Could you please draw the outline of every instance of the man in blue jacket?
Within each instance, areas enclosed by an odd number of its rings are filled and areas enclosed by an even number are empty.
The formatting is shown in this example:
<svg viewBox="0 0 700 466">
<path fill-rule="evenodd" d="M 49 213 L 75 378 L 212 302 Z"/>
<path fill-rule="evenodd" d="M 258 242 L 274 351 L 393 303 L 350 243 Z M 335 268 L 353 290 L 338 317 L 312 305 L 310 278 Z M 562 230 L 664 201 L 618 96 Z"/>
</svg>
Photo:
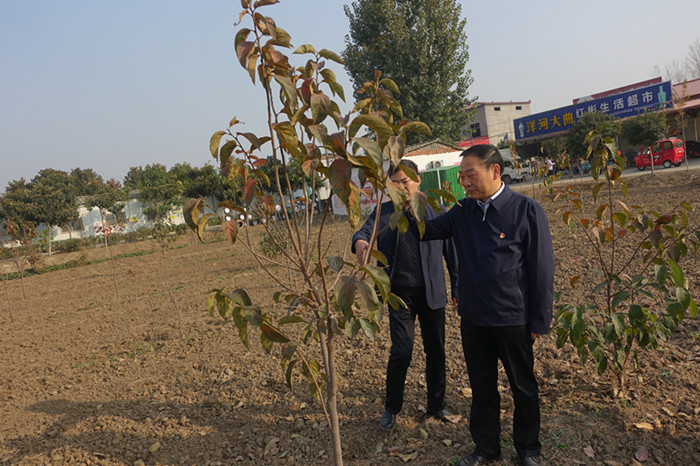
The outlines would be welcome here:
<svg viewBox="0 0 700 466">
<path fill-rule="evenodd" d="M 391 347 L 386 377 L 386 390 L 385 411 L 379 422 L 380 429 L 391 430 L 395 427 L 396 416 L 402 409 L 404 388 L 407 371 L 412 358 L 416 315 L 420 324 L 426 361 L 427 406 L 426 415 L 445 421 L 453 420 L 445 405 L 445 306 L 447 302 L 445 278 L 442 257 L 446 260 L 451 280 L 453 301 L 456 305 L 457 287 L 457 260 L 452 240 L 438 240 L 420 243 L 415 221 L 403 235 L 396 229 L 389 228 L 389 219 L 394 210 L 393 202 L 381 204 L 379 217 L 376 208 L 362 227 L 352 238 L 352 252 L 356 253 L 359 265 L 364 265 L 368 258 L 371 235 L 377 221 L 377 248 L 387 259 L 392 292 L 402 298 L 406 306 L 397 310 L 389 306 L 389 316 Z M 403 187 L 406 197 L 405 215 L 410 216 L 408 206 L 412 195 L 419 191 L 420 179 L 413 181 L 398 167 L 388 173 L 392 181 Z M 400 163 L 418 174 L 417 166 L 412 161 L 404 160 Z M 438 214 L 429 205 L 426 209 L 426 219 L 435 218 Z"/>
<path fill-rule="evenodd" d="M 476 145 L 463 152 L 460 167 L 460 181 L 469 195 L 445 214 L 428 221 L 424 239 L 429 240 L 454 238 L 459 261 L 459 311 L 463 349 L 473 396 L 470 421 L 470 432 L 476 447 L 475 451 L 457 463 L 462 466 L 480 465 L 500 458 L 500 398 L 497 387 L 499 358 L 504 366 L 514 397 L 513 442 L 523 465 L 541 465 L 539 436 L 540 420 L 538 388 L 534 372 L 533 342 L 549 331 L 552 318 L 554 259 L 548 220 L 541 205 L 529 197 L 513 191 L 501 179 L 503 161 L 497 148 L 492 145 Z"/>
</svg>

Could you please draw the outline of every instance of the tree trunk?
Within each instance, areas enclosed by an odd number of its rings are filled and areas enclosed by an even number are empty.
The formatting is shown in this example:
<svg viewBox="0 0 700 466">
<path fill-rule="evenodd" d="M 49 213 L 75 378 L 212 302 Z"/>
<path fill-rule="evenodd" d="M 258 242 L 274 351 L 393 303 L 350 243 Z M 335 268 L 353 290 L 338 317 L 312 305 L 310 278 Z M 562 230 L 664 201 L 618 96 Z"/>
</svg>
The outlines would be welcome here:
<svg viewBox="0 0 700 466">
<path fill-rule="evenodd" d="M 47 234 L 48 249 L 48 253 L 50 257 L 52 254 L 51 234 L 51 225 L 49 224 L 47 224 L 47 229 L 48 235 Z"/>
<path fill-rule="evenodd" d="M 105 226 L 104 213 L 102 208 L 99 208 L 100 215 L 101 219 L 102 230 L 104 239 L 104 244 L 106 248 L 108 246 L 107 239 L 108 234 L 107 233 Z"/>
<path fill-rule="evenodd" d="M 342 448 L 337 401 L 338 383 L 336 366 L 335 361 L 335 348 L 334 335 L 329 324 L 327 327 L 326 337 L 321 344 L 325 346 L 328 365 L 327 369 L 328 385 L 328 392 L 326 400 L 326 405 L 330 420 L 330 428 L 334 453 L 334 464 L 337 466 L 343 465 Z"/>
<path fill-rule="evenodd" d="M 655 162 L 654 160 L 652 148 L 653 147 L 649 146 L 650 160 L 651 173 L 654 174 L 655 174 L 654 162 Z"/>
</svg>

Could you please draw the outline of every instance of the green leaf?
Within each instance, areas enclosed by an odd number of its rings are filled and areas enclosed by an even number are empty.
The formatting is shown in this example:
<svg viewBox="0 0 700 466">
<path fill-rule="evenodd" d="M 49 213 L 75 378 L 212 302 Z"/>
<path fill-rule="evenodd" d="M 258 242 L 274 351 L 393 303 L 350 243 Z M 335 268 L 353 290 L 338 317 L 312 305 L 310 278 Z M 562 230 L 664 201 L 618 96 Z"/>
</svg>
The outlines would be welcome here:
<svg viewBox="0 0 700 466">
<path fill-rule="evenodd" d="M 316 54 L 316 50 L 315 49 L 312 45 L 308 44 L 304 44 L 297 48 L 293 53 L 296 54 L 306 54 L 308 53 L 312 54 Z"/>
<path fill-rule="evenodd" d="M 279 326 L 280 325 L 295 323 L 306 323 L 306 320 L 299 316 L 287 316 L 282 318 L 278 321 Z"/>
<path fill-rule="evenodd" d="M 260 337 L 261 344 L 264 350 L 269 354 L 271 353 L 272 348 L 274 344 L 274 342 L 270 339 L 263 333 L 262 334 L 261 332 Z"/>
<path fill-rule="evenodd" d="M 634 304 L 630 306 L 629 314 L 630 325 L 635 328 L 643 327 L 646 320 L 645 314 L 643 309 L 638 305 Z"/>
<path fill-rule="evenodd" d="M 400 233 L 406 233 L 410 225 L 409 221 L 408 220 L 405 215 L 399 215 L 398 218 L 397 227 Z M 400 213 L 402 212 L 395 212 L 395 214 Z"/>
<path fill-rule="evenodd" d="M 240 307 L 235 307 L 234 309 L 233 316 L 234 322 L 238 330 L 239 337 L 246 348 L 249 348 L 248 331 L 248 323 L 244 317 L 241 311 L 242 311 Z"/>
<path fill-rule="evenodd" d="M 422 192 L 415 192 L 411 197 L 410 203 L 413 214 L 418 221 L 419 222 L 423 221 L 425 217 L 426 208 L 427 204 L 427 196 Z"/>
<path fill-rule="evenodd" d="M 262 313 L 259 306 L 246 306 L 242 308 L 243 315 L 246 319 L 252 326 L 257 327 L 261 325 L 262 319 Z"/>
<path fill-rule="evenodd" d="M 423 122 L 417 121 L 413 121 L 404 125 L 399 128 L 399 136 L 407 132 L 412 132 L 425 135 L 431 137 L 432 137 L 432 132 L 429 126 Z"/>
<path fill-rule="evenodd" d="M 200 218 L 198 223 L 197 226 L 196 232 L 200 241 L 203 241 L 203 233 L 205 230 L 208 219 L 213 215 L 211 214 L 205 214 Z"/>
<path fill-rule="evenodd" d="M 383 268 L 378 267 L 367 264 L 359 268 L 364 271 L 368 274 L 375 284 L 379 290 L 382 296 L 384 301 L 387 301 L 390 291 L 390 283 L 389 278 L 386 272 Z"/>
<path fill-rule="evenodd" d="M 375 335 L 378 328 L 377 324 L 366 319 L 362 317 L 358 319 L 361 327 L 365 334 L 370 338 L 374 338 Z"/>
<path fill-rule="evenodd" d="M 197 223 L 194 219 L 198 220 L 203 206 L 203 202 L 202 199 L 190 199 L 187 203 L 183 208 L 183 216 L 186 223 L 193 231 L 197 228 Z"/>
<path fill-rule="evenodd" d="M 571 341 L 574 346 L 578 346 L 582 339 L 584 334 L 585 326 L 585 322 L 583 319 L 583 307 L 577 307 L 574 312 L 572 316 L 571 329 Z"/>
<path fill-rule="evenodd" d="M 349 135 L 352 139 L 360 128 L 360 127 L 364 125 L 374 131 L 378 138 L 381 147 L 382 141 L 386 141 L 392 134 L 392 130 L 385 120 L 377 115 L 363 114 L 355 117 L 352 121 L 349 128 Z"/>
<path fill-rule="evenodd" d="M 359 190 L 356 185 L 351 181 L 349 185 L 350 191 L 349 201 L 347 207 L 349 222 L 352 228 L 357 228 L 361 219 L 361 207 L 360 194 Z"/>
<path fill-rule="evenodd" d="M 392 79 L 388 78 L 384 78 L 379 81 L 379 84 L 385 87 L 395 94 L 400 94 L 400 90 L 396 84 Z"/>
<path fill-rule="evenodd" d="M 351 141 L 361 147 L 372 161 L 375 169 L 383 167 L 382 155 L 382 151 L 379 145 L 374 141 L 368 138 L 357 137 Z"/>
<path fill-rule="evenodd" d="M 678 264 L 674 260 L 669 260 L 668 262 L 672 270 L 672 274 L 673 282 L 676 287 L 682 287 L 686 286 L 685 278 L 682 270 Z"/>
<path fill-rule="evenodd" d="M 613 297 L 611 305 L 613 309 L 616 309 L 619 304 L 625 300 L 630 296 L 630 292 L 626 291 L 621 291 L 616 293 Z"/>
<path fill-rule="evenodd" d="M 216 308 L 222 318 L 226 320 L 230 317 L 233 311 L 233 301 L 228 297 L 223 294 L 217 294 L 215 298 Z"/>
<path fill-rule="evenodd" d="M 330 107 L 331 102 L 330 98 L 326 95 L 321 93 L 316 93 L 312 95 L 310 105 L 311 107 L 313 123 L 317 124 L 323 121 L 328 115 Z"/>
<path fill-rule="evenodd" d="M 682 287 L 676 287 L 676 298 L 683 308 L 684 309 L 688 308 L 690 304 L 691 298 L 690 294 L 686 288 Z"/>
<path fill-rule="evenodd" d="M 372 255 L 378 262 L 378 263 L 383 265 L 384 266 L 388 266 L 388 261 L 385 255 L 380 251 L 376 249 L 372 251 Z"/>
<path fill-rule="evenodd" d="M 395 309 L 399 309 L 406 308 L 405 302 L 398 296 L 393 293 L 390 293 L 388 299 L 386 300 L 391 308 Z"/>
<path fill-rule="evenodd" d="M 328 133 L 327 129 L 325 125 L 320 124 L 318 125 L 312 125 L 308 127 L 308 130 L 311 135 L 317 139 L 320 143 L 324 144 L 328 137 Z"/>
<path fill-rule="evenodd" d="M 391 135 L 389 138 L 384 148 L 383 153 L 386 158 L 390 161 L 393 167 L 400 167 L 409 178 L 413 179 L 409 173 L 403 168 L 409 168 L 399 164 L 404 154 L 405 148 L 405 141 L 400 137 Z"/>
<path fill-rule="evenodd" d="M 273 75 L 273 77 L 277 82 L 280 86 L 286 98 L 290 105 L 291 110 L 294 111 L 297 109 L 297 93 L 296 88 L 289 77 L 283 76 Z"/>
<path fill-rule="evenodd" d="M 297 362 L 296 358 L 295 360 L 291 360 L 287 366 L 285 376 L 286 382 L 288 387 L 291 389 L 293 388 L 293 370 Z"/>
<path fill-rule="evenodd" d="M 689 309 L 689 313 L 690 317 L 695 318 L 698 316 L 698 306 L 696 302 L 696 301 L 691 298 L 688 309 Z"/>
<path fill-rule="evenodd" d="M 221 167 L 224 167 L 229 160 L 231 155 L 233 151 L 237 146 L 237 142 L 234 140 L 229 140 L 231 141 L 226 141 L 219 151 L 219 162 Z"/>
<path fill-rule="evenodd" d="M 626 326 L 625 320 L 623 315 L 618 313 L 613 313 L 611 317 L 612 323 L 615 330 L 616 336 L 621 336 L 625 334 Z"/>
<path fill-rule="evenodd" d="M 371 286 L 364 282 L 358 282 L 358 287 L 361 294 L 366 304 L 366 307 L 369 312 L 375 312 L 380 308 L 380 303 L 374 287 Z"/>
<path fill-rule="evenodd" d="M 328 258 L 328 263 L 332 270 L 338 273 L 341 271 L 345 263 L 342 257 L 338 256 L 333 256 Z"/>
<path fill-rule="evenodd" d="M 216 298 L 219 291 L 217 290 L 218 291 L 211 292 L 208 297 L 206 305 L 207 311 L 212 318 L 217 308 L 216 303 Z"/>
<path fill-rule="evenodd" d="M 321 49 L 318 54 L 322 57 L 335 62 L 341 65 L 345 65 L 345 63 L 342 59 L 342 58 L 332 51 L 325 49 Z"/>
<path fill-rule="evenodd" d="M 298 144 L 299 142 L 295 128 L 288 122 L 283 122 L 272 125 L 279 139 L 281 147 L 293 155 L 300 155 Z"/>
<path fill-rule="evenodd" d="M 345 326 L 345 331 L 346 335 L 350 338 L 354 338 L 356 336 L 360 329 L 360 324 L 358 319 L 356 318 L 351 318 L 353 319 L 348 319 L 348 320 Z"/>
<path fill-rule="evenodd" d="M 224 131 L 217 131 L 211 136 L 210 141 L 210 152 L 216 159 L 218 155 L 220 140 L 227 133 Z"/>
</svg>

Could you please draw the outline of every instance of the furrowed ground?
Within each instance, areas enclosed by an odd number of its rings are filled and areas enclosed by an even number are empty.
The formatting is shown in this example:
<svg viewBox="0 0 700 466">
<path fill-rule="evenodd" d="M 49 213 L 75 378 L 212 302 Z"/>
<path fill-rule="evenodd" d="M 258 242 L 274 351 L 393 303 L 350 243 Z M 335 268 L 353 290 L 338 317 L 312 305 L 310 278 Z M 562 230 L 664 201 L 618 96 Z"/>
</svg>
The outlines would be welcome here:
<svg viewBox="0 0 700 466">
<path fill-rule="evenodd" d="M 281 317 L 286 311 L 271 304 L 274 287 L 241 245 L 230 246 L 214 233 L 207 233 L 206 244 L 195 243 L 190 235 L 179 237 L 163 257 L 158 245 L 146 242 L 114 246 L 114 255 L 131 254 L 116 261 L 119 296 L 117 300 L 110 261 L 25 278 L 27 296 L 24 300 L 19 279 L 8 282 L 13 321 L 4 294 L 0 306 L 0 464 L 94 464 L 113 465 L 158 464 L 329 464 L 332 460 L 328 430 L 319 405 L 313 401 L 299 377 L 293 392 L 286 387 L 278 356 L 268 357 L 254 337 L 249 351 L 243 347 L 234 328 L 205 313 L 206 292 L 213 288 L 243 288 L 269 312 Z M 550 464 L 695 464 L 700 456 L 700 321 L 688 318 L 659 351 L 641 352 L 639 368 L 632 373 L 633 389 L 628 399 L 612 399 L 608 376 L 596 376 L 590 365 L 582 366 L 571 348 L 557 349 L 552 335 L 536 344 L 536 369 L 541 389 L 543 458 Z M 448 408 L 465 416 L 456 425 L 426 421 L 420 409 L 425 402 L 422 347 L 419 335 L 407 381 L 405 406 L 392 433 L 381 432 L 376 423 L 383 410 L 384 373 L 389 349 L 388 320 L 385 315 L 376 338 L 341 339 L 338 355 L 342 386 L 339 402 L 346 464 L 445 464 L 472 451 L 467 422 L 470 399 L 455 310 L 448 307 L 447 355 Z M 666 211 L 685 200 L 700 209 L 700 170 L 630 178 L 630 204 L 650 205 Z M 567 229 L 556 212 L 558 205 L 543 201 L 550 218 L 557 264 L 556 288 L 569 303 L 580 303 L 582 290 L 571 290 L 568 278 L 595 266 L 580 232 Z M 510 436 L 513 402 L 504 376 L 502 390 L 504 464 L 517 464 Z M 346 239 L 352 231 L 340 218 L 329 227 L 330 250 L 350 255 Z M 700 258 L 691 254 L 683 262 L 695 298 L 700 290 Z M 88 260 L 110 257 L 104 248 L 47 257 L 46 263 L 62 263 L 84 254 Z M 528 185 L 523 191 L 538 198 L 539 188 Z M 261 225 L 248 230 L 255 239 L 262 233 Z M 700 225 L 700 213 L 691 213 L 691 224 Z M 181 326 L 168 287 L 182 316 Z"/>
</svg>

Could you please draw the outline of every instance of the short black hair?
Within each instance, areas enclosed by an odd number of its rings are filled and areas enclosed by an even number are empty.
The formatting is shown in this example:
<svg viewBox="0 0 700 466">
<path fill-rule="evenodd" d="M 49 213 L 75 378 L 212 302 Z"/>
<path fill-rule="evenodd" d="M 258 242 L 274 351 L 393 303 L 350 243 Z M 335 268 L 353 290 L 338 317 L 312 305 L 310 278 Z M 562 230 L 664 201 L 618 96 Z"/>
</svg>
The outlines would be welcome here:
<svg viewBox="0 0 700 466">
<path fill-rule="evenodd" d="M 412 170 L 418 176 L 418 168 L 415 162 L 407 159 L 402 159 L 399 164 L 399 165 L 403 165 L 408 168 Z M 386 176 L 390 177 L 397 173 L 397 172 L 401 170 L 398 165 L 395 166 L 390 166 Z"/>
<path fill-rule="evenodd" d="M 463 158 L 467 156 L 475 156 L 482 160 L 486 166 L 488 170 L 495 164 L 499 165 L 501 174 L 503 173 L 504 167 L 503 159 L 499 150 L 497 147 L 491 144 L 477 144 L 479 145 L 474 145 L 468 148 L 461 153 L 461 157 Z"/>
</svg>

